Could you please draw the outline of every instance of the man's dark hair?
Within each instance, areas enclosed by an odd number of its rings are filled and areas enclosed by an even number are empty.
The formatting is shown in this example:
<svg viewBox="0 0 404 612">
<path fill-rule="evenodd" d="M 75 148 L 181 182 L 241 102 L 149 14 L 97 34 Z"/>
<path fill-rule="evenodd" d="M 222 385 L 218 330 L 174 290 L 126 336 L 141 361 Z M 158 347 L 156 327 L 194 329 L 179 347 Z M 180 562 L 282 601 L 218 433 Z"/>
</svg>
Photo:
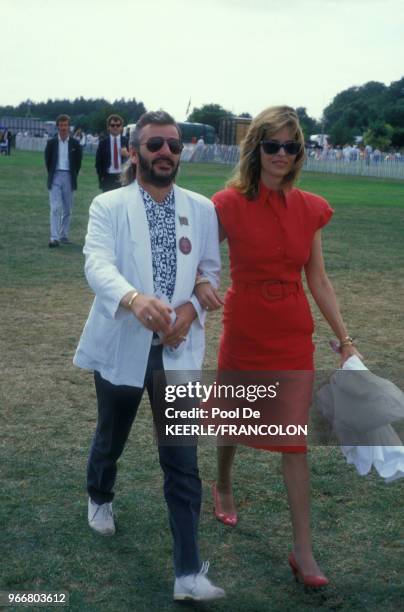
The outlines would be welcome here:
<svg viewBox="0 0 404 612">
<path fill-rule="evenodd" d="M 56 125 L 58 126 L 60 122 L 65 122 L 66 120 L 69 124 L 70 125 L 71 123 L 71 119 L 69 115 L 65 114 L 61 114 L 57 116 L 56 121 Z"/>
<path fill-rule="evenodd" d="M 141 115 L 136 124 L 135 129 L 131 131 L 129 145 L 135 148 L 139 148 L 140 142 L 140 131 L 146 126 L 150 124 L 155 125 L 174 125 L 178 132 L 180 141 L 182 137 L 180 128 L 172 116 L 168 113 L 162 110 L 157 111 L 149 111 Z"/>
<path fill-rule="evenodd" d="M 111 122 L 114 121 L 118 122 L 119 121 L 123 127 L 124 122 L 123 118 L 120 115 L 116 114 L 112 114 L 108 116 L 106 120 L 106 125 L 107 129 L 109 127 Z"/>
</svg>

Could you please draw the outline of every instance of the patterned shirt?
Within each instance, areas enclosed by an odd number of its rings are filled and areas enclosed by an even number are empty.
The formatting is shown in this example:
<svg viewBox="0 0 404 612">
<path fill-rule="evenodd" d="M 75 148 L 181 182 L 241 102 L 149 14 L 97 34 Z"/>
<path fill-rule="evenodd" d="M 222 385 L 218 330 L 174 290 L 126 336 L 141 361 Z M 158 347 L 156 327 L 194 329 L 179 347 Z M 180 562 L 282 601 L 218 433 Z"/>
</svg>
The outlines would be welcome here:
<svg viewBox="0 0 404 612">
<path fill-rule="evenodd" d="M 164 200 L 160 203 L 156 202 L 147 191 L 146 191 L 139 185 L 140 192 L 143 198 L 149 228 L 151 247 L 154 289 L 155 293 L 167 297 L 170 302 L 174 292 L 176 277 L 176 242 L 175 219 L 175 201 L 173 188 L 168 194 Z"/>
</svg>

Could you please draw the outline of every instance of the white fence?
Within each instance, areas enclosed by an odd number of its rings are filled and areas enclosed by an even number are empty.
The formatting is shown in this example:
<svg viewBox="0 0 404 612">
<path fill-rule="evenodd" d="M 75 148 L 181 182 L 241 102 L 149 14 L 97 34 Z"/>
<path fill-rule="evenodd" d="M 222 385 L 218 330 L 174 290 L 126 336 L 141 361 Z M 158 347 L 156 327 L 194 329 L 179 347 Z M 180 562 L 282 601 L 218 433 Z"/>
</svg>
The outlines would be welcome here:
<svg viewBox="0 0 404 612">
<path fill-rule="evenodd" d="M 398 157 L 397 158 L 385 155 L 375 159 L 358 159 L 348 161 L 344 159 L 323 159 L 307 158 L 304 165 L 304 170 L 316 172 L 350 175 L 380 177 L 389 178 L 404 179 L 404 156 Z"/>
<path fill-rule="evenodd" d="M 382 154 L 365 159 L 352 159 L 348 160 L 342 157 L 340 158 L 330 156 L 326 159 L 320 159 L 310 156 L 306 158 L 303 170 L 315 172 L 351 175 L 380 177 L 404 179 L 404 155 L 398 156 Z M 239 160 L 239 146 L 213 145 L 185 145 L 182 156 L 182 161 L 194 163 L 202 163 L 206 162 L 230 164 L 235 165 Z"/>
<path fill-rule="evenodd" d="M 354 159 L 334 158 L 320 159 L 310 156 L 305 160 L 304 170 L 315 172 L 350 175 L 404 179 L 404 155 L 398 156 L 382 154 L 380 156 L 363 159 Z M 234 165 L 239 161 L 239 147 L 235 145 L 201 145 L 185 144 L 182 154 L 181 161 L 191 163 L 218 163 Z M 16 144 L 17 149 L 36 151 L 44 151 L 47 138 L 28 137 L 17 135 Z M 87 145 L 83 151 L 88 154 L 94 154 L 98 145 Z"/>
<path fill-rule="evenodd" d="M 236 145 L 222 145 L 218 144 L 212 145 L 185 144 L 181 157 L 181 161 L 193 163 L 219 163 L 235 165 L 239 160 L 239 147 Z"/>
<path fill-rule="evenodd" d="M 36 137 L 24 136 L 20 134 L 16 134 L 16 148 L 18 149 L 32 151 L 44 151 L 48 137 Z"/>
</svg>

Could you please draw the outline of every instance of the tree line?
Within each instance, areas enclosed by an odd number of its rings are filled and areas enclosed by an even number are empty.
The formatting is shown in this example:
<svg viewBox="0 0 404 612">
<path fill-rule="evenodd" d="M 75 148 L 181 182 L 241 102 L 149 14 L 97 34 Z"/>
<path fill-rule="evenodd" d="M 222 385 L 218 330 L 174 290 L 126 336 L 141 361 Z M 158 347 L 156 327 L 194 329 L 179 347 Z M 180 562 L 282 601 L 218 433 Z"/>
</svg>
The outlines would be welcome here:
<svg viewBox="0 0 404 612">
<path fill-rule="evenodd" d="M 45 102 L 34 102 L 28 99 L 17 106 L 0 106 L 0 116 L 27 117 L 34 117 L 44 121 L 53 120 L 60 114 L 67 114 L 71 117 L 72 123 L 76 128 L 80 127 L 86 132 L 97 134 L 103 133 L 106 128 L 106 119 L 110 114 L 115 113 L 121 115 L 126 123 L 135 123 L 146 110 L 144 103 L 133 98 L 128 100 L 121 98 L 109 103 L 105 98 L 87 99 L 81 97 L 73 100 L 65 99 L 55 100 L 49 99 Z"/>
<path fill-rule="evenodd" d="M 363 137 L 365 143 L 384 150 L 390 146 L 399 148 L 404 146 L 404 77 L 388 86 L 376 81 L 371 81 L 361 86 L 351 87 L 337 94 L 332 101 L 324 110 L 320 121 L 309 116 L 305 107 L 297 107 L 297 111 L 306 139 L 313 133 L 329 133 L 332 144 L 342 146 L 348 143 L 353 143 L 357 137 Z M 146 111 L 144 104 L 134 98 L 127 100 L 123 98 L 110 102 L 102 98 L 88 99 L 81 97 L 73 100 L 48 100 L 44 102 L 34 102 L 27 100 L 16 106 L 0 106 L 0 116 L 30 116 L 45 120 L 54 119 L 58 114 L 65 113 L 70 115 L 74 125 L 92 133 L 102 133 L 105 129 L 105 121 L 108 115 L 115 112 L 121 115 L 127 123 L 135 123 L 141 114 Z M 210 103 L 194 109 L 187 117 L 187 121 L 212 125 L 218 133 L 221 119 L 225 117 L 232 117 L 233 113 L 218 104 Z M 247 111 L 237 116 L 252 117 Z"/>
<path fill-rule="evenodd" d="M 306 140 L 313 134 L 324 133 L 329 135 L 331 143 L 336 146 L 341 146 L 354 143 L 358 137 L 363 138 L 364 144 L 369 144 L 373 147 L 385 150 L 391 146 L 397 148 L 404 147 L 404 77 L 387 86 L 382 83 L 372 81 L 360 86 L 351 87 L 337 94 L 329 105 L 324 109 L 322 117 L 319 121 L 309 116 L 305 107 L 300 107 L 296 109 Z M 221 119 L 225 117 L 231 117 L 232 113 L 216 104 L 209 104 L 193 110 L 187 120 L 212 124 L 217 130 Z M 250 116 L 247 112 L 239 116 Z"/>
</svg>

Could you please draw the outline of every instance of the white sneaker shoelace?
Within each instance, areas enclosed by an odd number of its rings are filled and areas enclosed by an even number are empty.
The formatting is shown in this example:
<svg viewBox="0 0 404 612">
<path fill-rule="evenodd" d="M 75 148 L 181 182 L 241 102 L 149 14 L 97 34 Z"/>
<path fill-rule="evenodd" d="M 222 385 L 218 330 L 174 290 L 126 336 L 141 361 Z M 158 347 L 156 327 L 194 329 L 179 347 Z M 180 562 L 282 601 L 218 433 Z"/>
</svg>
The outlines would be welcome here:
<svg viewBox="0 0 404 612">
<path fill-rule="evenodd" d="M 109 521 L 107 520 L 113 517 L 113 515 L 112 508 L 110 503 L 105 503 L 97 506 L 96 504 L 91 503 L 92 507 L 96 506 L 96 510 L 95 511 L 91 518 L 92 522 L 95 519 L 98 513 L 100 514 L 100 518 L 105 519 L 103 520 Z"/>
<path fill-rule="evenodd" d="M 209 561 L 204 561 L 199 572 L 196 575 L 195 573 L 192 588 L 193 595 L 201 588 L 201 578 L 202 580 L 202 584 L 204 588 L 212 589 L 213 587 L 207 577 L 208 572 L 210 563 Z"/>
<path fill-rule="evenodd" d="M 209 569 L 210 563 L 209 561 L 204 561 L 198 574 L 196 575 L 206 576 L 206 573 L 207 575 Z"/>
</svg>

